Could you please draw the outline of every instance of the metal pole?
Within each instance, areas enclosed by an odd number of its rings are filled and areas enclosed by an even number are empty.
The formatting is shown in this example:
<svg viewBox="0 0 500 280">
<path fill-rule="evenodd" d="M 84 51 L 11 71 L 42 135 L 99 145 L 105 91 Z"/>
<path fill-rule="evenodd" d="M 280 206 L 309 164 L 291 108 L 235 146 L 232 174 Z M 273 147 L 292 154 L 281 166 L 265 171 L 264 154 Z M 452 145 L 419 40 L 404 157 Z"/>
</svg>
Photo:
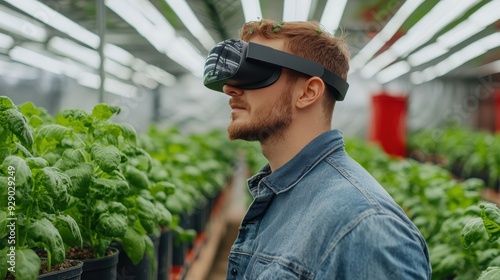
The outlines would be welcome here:
<svg viewBox="0 0 500 280">
<path fill-rule="evenodd" d="M 104 103 L 105 93 L 104 86 L 105 82 L 104 59 L 105 61 L 104 50 L 105 41 L 106 23 L 106 9 L 105 5 L 104 0 L 96 0 L 97 11 L 96 20 L 97 24 L 98 32 L 100 39 L 98 50 L 100 57 L 99 74 L 100 78 L 99 95 L 99 103 Z"/>
</svg>

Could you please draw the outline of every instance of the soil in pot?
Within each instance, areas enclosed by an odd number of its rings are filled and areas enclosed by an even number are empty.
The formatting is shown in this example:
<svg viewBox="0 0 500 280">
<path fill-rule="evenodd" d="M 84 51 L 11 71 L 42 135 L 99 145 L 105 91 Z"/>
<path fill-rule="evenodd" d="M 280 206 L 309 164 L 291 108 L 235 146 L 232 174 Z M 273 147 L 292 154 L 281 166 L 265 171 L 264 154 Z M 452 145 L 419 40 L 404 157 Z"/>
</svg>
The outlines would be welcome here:
<svg viewBox="0 0 500 280">
<path fill-rule="evenodd" d="M 87 247 L 82 248 L 78 247 L 72 247 L 67 251 L 66 256 L 69 259 L 75 259 L 84 261 L 83 270 L 81 278 L 83 280 L 111 280 L 116 279 L 117 275 L 116 271 L 116 267 L 118 262 L 118 249 L 114 248 L 110 248 L 105 252 L 105 256 L 100 258 L 95 258 L 93 250 L 91 248 Z"/>
<path fill-rule="evenodd" d="M 66 260 L 60 264 L 56 265 L 52 265 L 50 271 L 49 271 L 47 267 L 47 260 L 42 258 L 41 262 L 41 266 L 39 271 L 39 275 L 38 279 L 48 280 L 55 279 L 61 279 L 76 280 L 81 279 L 80 277 L 82 270 L 83 262 L 76 260 Z M 8 273 L 5 279 L 8 280 L 12 280 L 16 279 L 12 274 Z"/>
</svg>

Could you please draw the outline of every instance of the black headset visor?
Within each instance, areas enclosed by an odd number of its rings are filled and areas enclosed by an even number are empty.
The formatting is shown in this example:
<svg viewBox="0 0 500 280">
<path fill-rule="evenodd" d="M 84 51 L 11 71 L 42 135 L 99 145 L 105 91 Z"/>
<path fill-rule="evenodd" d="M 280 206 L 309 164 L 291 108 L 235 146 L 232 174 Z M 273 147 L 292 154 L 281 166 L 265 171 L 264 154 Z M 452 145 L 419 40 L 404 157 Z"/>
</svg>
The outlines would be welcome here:
<svg viewBox="0 0 500 280">
<path fill-rule="evenodd" d="M 229 39 L 217 44 L 210 52 L 206 60 L 204 71 L 204 85 L 209 88 L 216 91 L 222 92 L 222 88 L 226 84 L 244 89 L 256 89 L 266 87 L 277 81 L 280 76 L 283 67 L 289 69 L 311 76 L 317 76 L 322 79 L 334 95 L 336 100 L 340 101 L 344 99 L 349 85 L 347 82 L 337 75 L 324 68 L 320 63 L 269 47 L 251 42 L 248 43 L 238 39 Z"/>
</svg>

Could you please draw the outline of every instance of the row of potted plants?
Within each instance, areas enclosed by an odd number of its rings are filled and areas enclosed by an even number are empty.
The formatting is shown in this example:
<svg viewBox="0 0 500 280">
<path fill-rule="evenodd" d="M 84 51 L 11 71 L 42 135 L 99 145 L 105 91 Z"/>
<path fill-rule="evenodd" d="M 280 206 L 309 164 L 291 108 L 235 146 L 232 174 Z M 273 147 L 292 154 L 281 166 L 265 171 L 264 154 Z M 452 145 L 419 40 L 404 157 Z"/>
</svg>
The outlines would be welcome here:
<svg viewBox="0 0 500 280">
<path fill-rule="evenodd" d="M 16 107 L 8 97 L 0 97 L 0 182 L 1 188 L 0 199 L 9 203 L 0 209 L 0 278 L 38 279 L 42 260 L 47 263 L 47 270 L 51 270 L 52 265 L 64 263 L 66 259 L 86 259 L 81 265 L 83 280 L 98 277 L 105 279 L 116 279 L 119 252 L 135 266 L 149 258 L 148 277 L 140 279 L 156 279 L 158 268 L 156 264 L 155 244 L 166 229 L 176 233 L 176 239 L 187 243 L 197 233 L 181 226 L 181 215 L 193 213 L 201 203 L 213 197 L 224 184 L 231 165 L 232 150 L 220 142 L 217 133 L 185 136 L 172 129 L 164 133 L 154 127 L 146 135 L 138 135 L 132 126 L 111 120 L 121 111 L 118 107 L 102 104 L 96 105 L 91 112 L 75 109 L 67 109 L 53 117 L 42 108 L 38 108 L 29 102 Z M 97 259 L 112 259 L 108 271 L 92 272 L 88 265 Z M 118 264 L 118 274 L 126 273 L 130 277 Z"/>
<path fill-rule="evenodd" d="M 482 201 L 480 190 L 485 187 L 482 179 L 472 178 L 465 180 L 458 180 L 445 168 L 432 164 L 422 163 L 412 159 L 396 159 L 389 156 L 377 146 L 369 144 L 356 138 L 346 139 L 346 149 L 348 153 L 371 173 L 393 197 L 419 229 L 422 233 L 429 247 L 432 269 L 432 279 L 497 279 L 500 272 L 500 243 L 498 239 L 500 226 L 500 211 L 496 205 Z"/>
<path fill-rule="evenodd" d="M 440 129 L 431 129 L 415 132 L 410 134 L 408 140 L 408 147 L 410 151 L 410 156 L 420 161 L 425 161 L 440 165 L 446 168 L 460 178 L 467 178 L 474 177 L 483 179 L 487 187 L 498 192 L 500 187 L 500 134 L 494 134 L 484 131 L 473 131 L 463 127 L 455 126 L 451 126 Z"/>
</svg>

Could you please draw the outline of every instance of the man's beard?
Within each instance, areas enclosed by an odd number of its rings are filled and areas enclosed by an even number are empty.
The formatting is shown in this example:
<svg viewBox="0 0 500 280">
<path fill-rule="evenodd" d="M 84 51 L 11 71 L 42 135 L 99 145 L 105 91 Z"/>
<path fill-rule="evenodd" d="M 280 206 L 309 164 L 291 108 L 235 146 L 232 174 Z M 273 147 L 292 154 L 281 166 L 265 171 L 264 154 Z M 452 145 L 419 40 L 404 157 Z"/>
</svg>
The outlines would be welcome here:
<svg viewBox="0 0 500 280">
<path fill-rule="evenodd" d="M 286 86 L 278 100 L 273 104 L 260 108 L 253 113 L 254 118 L 244 123 L 238 123 L 233 121 L 228 127 L 229 138 L 232 140 L 240 139 L 250 141 L 259 141 L 261 142 L 266 140 L 271 136 L 278 136 L 283 133 L 284 129 L 288 127 L 292 120 L 291 96 L 290 87 Z"/>
</svg>

